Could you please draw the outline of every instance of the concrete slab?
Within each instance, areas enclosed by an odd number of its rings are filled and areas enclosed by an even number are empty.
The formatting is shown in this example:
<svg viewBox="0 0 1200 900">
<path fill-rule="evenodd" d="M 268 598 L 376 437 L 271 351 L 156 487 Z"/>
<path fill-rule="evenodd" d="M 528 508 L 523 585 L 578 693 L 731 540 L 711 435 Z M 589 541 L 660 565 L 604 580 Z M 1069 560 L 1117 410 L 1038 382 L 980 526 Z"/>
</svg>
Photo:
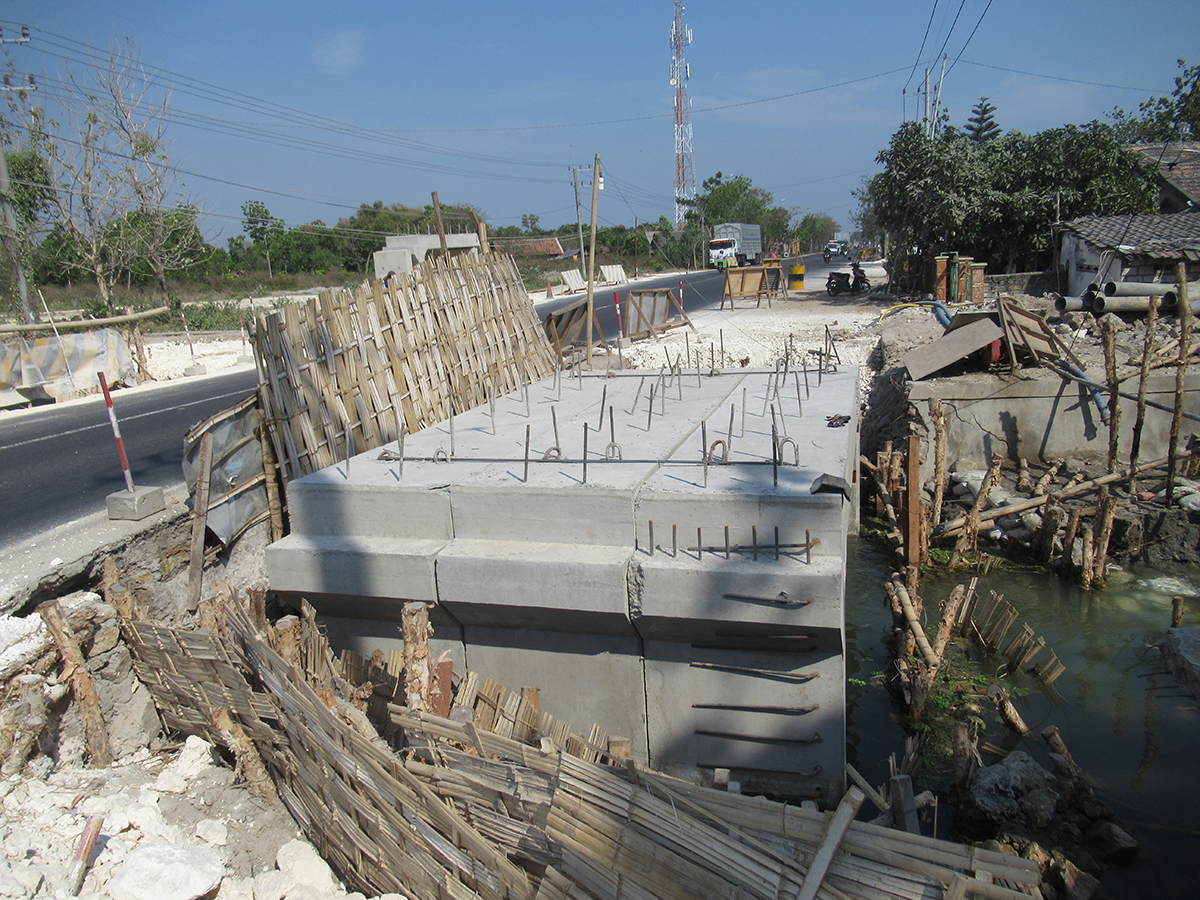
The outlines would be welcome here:
<svg viewBox="0 0 1200 900">
<path fill-rule="evenodd" d="M 538 628 L 546 630 L 635 635 L 628 618 L 628 592 L 626 587 L 627 549 L 559 543 L 455 540 L 437 554 L 437 586 L 439 600 L 457 620 L 466 625 L 481 625 Z"/>
<path fill-rule="evenodd" d="M 266 548 L 266 562 L 272 588 L 280 593 L 344 595 L 374 598 L 396 604 L 396 618 L 404 602 L 415 600 L 436 602 L 438 598 L 434 560 L 448 542 L 382 537 L 364 537 L 355 535 L 303 534 L 294 533 Z"/>
<path fill-rule="evenodd" d="M 668 640 L 711 631 L 716 624 L 737 622 L 805 628 L 832 628 L 840 631 L 844 626 L 844 561 L 837 556 L 815 557 L 810 564 L 802 557 L 783 555 L 776 561 L 772 552 L 762 550 L 758 562 L 745 552 L 727 562 L 721 554 L 709 553 L 699 560 L 691 553 L 674 558 L 661 552 L 652 557 L 640 552 L 633 563 L 631 611 L 635 628 L 646 639 Z"/>
</svg>

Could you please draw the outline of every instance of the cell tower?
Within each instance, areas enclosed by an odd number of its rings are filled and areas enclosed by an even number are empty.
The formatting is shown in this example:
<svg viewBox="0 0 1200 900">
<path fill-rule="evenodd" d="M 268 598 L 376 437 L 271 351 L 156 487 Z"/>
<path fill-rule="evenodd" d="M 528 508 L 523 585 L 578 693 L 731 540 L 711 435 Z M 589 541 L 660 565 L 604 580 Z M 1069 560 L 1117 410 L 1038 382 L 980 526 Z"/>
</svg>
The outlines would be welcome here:
<svg viewBox="0 0 1200 900">
<path fill-rule="evenodd" d="M 672 48 L 671 83 L 675 88 L 675 231 L 684 228 L 685 214 L 688 207 L 680 202 L 680 198 L 693 199 L 696 195 L 692 142 L 692 129 L 690 117 L 690 100 L 687 83 L 690 73 L 684 54 L 686 46 L 691 43 L 692 31 L 683 24 L 683 0 L 674 0 L 674 20 L 671 28 L 670 43 Z"/>
</svg>

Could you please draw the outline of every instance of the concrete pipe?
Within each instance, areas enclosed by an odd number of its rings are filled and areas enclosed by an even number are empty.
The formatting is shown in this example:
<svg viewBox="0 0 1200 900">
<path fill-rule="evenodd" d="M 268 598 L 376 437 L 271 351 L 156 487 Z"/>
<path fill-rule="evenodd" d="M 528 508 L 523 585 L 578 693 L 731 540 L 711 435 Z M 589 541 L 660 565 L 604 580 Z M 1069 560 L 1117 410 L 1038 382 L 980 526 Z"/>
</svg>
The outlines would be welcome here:
<svg viewBox="0 0 1200 900">
<path fill-rule="evenodd" d="M 1109 282 L 1104 285 L 1104 293 L 1110 297 L 1139 297 L 1151 295 L 1161 296 L 1169 292 L 1174 292 L 1174 283 L 1132 282 Z"/>
<path fill-rule="evenodd" d="M 1059 295 L 1055 297 L 1054 303 L 1056 312 L 1061 313 L 1067 311 L 1082 311 L 1086 309 L 1083 297 L 1071 297 Z"/>
<path fill-rule="evenodd" d="M 1107 296 L 1099 295 L 1094 298 L 1093 305 L 1093 311 L 1097 316 L 1110 312 L 1133 312 L 1144 313 L 1148 311 L 1150 298 L 1146 296 Z"/>
<path fill-rule="evenodd" d="M 1082 294 L 1083 308 L 1086 311 L 1094 311 L 1097 300 L 1103 298 L 1103 292 L 1090 288 Z"/>
<path fill-rule="evenodd" d="M 1175 309 L 1178 304 L 1178 293 L 1174 290 L 1170 290 L 1161 295 L 1160 300 L 1160 309 L 1168 312 Z"/>
</svg>

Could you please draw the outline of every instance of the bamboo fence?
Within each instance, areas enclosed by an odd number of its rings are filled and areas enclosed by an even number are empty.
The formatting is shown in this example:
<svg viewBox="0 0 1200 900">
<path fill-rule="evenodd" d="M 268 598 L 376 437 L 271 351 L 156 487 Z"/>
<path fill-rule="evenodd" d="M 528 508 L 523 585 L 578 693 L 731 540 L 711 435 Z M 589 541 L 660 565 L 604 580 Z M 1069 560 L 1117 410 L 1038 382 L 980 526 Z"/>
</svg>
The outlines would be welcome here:
<svg viewBox="0 0 1200 900">
<path fill-rule="evenodd" d="M 400 278 L 367 282 L 352 291 L 323 292 L 317 299 L 257 315 L 253 339 L 260 370 L 261 394 L 284 479 L 291 480 L 398 438 L 398 428 L 413 432 L 551 374 L 557 364 L 512 257 L 463 255 L 430 260 Z"/>
<path fill-rule="evenodd" d="M 353 889 L 366 893 L 403 892 L 415 898 L 485 898 L 489 900 L 630 900 L 717 897 L 732 900 L 788 900 L 802 896 L 810 866 L 817 872 L 804 895 L 833 900 L 979 896 L 1007 900 L 1039 895 L 1037 865 L 1026 860 L 857 822 L 835 828 L 836 815 L 684 783 L 643 768 L 605 748 L 605 736 L 595 728 L 586 740 L 558 721 L 537 713 L 532 691 L 511 695 L 493 681 L 460 677 L 449 717 L 384 702 L 384 740 L 361 711 L 376 688 L 385 697 L 397 695 L 396 680 L 382 665 L 339 666 L 311 615 L 270 628 L 256 609 L 257 628 L 234 591 L 218 610 L 208 610 L 212 631 L 189 631 L 124 620 L 122 629 L 138 670 L 169 727 L 228 745 L 229 721 L 234 721 L 269 770 L 281 798 L 311 841 Z M 341 675 L 349 669 L 366 680 L 361 687 Z"/>
</svg>

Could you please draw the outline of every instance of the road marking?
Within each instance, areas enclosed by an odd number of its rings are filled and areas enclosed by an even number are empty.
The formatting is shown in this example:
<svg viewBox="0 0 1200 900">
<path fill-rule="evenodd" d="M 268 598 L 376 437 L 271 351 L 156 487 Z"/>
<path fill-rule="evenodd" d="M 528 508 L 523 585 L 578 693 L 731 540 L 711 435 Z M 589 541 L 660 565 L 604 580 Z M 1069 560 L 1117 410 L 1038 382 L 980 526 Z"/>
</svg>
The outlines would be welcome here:
<svg viewBox="0 0 1200 900">
<path fill-rule="evenodd" d="M 119 418 L 121 422 L 127 422 L 150 416 L 171 412 L 206 403 L 234 396 L 244 397 L 247 391 L 236 391 L 205 398 L 179 405 Z M 98 423 L 66 431 L 57 432 L 53 434 L 4 445 L 0 450 L 14 449 L 20 447 L 30 445 L 43 441 L 56 439 L 96 429 L 103 429 L 107 430 L 111 427 L 107 420 Z"/>
</svg>

